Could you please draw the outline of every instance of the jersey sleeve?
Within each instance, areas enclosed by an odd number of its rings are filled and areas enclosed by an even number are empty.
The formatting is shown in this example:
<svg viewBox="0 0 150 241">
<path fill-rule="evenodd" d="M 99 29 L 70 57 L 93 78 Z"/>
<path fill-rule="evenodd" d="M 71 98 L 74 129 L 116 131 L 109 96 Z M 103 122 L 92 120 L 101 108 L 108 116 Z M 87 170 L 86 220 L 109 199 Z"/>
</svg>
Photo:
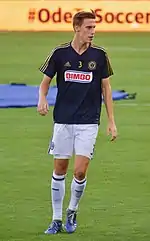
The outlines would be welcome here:
<svg viewBox="0 0 150 241">
<path fill-rule="evenodd" d="M 107 78 L 111 76 L 112 74 L 113 76 L 113 70 L 110 63 L 107 53 L 105 53 L 104 58 L 104 63 L 102 69 L 102 78 Z"/>
<path fill-rule="evenodd" d="M 56 64 L 57 59 L 56 58 L 56 51 L 52 51 L 47 57 L 44 63 L 40 66 L 39 70 L 46 75 L 52 79 L 56 73 L 57 69 L 56 68 L 57 65 Z"/>
</svg>

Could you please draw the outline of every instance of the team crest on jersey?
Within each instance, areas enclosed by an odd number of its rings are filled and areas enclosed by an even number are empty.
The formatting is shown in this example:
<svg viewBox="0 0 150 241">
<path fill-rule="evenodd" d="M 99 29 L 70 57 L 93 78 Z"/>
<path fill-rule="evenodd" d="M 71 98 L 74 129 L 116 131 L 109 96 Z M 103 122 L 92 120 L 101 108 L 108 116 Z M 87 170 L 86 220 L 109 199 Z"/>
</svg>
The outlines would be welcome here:
<svg viewBox="0 0 150 241">
<path fill-rule="evenodd" d="M 96 69 L 96 62 L 95 61 L 91 61 L 88 63 L 88 67 L 91 71 L 92 70 Z"/>
<path fill-rule="evenodd" d="M 76 71 L 70 70 L 66 70 L 68 71 L 65 71 L 64 75 L 65 81 L 73 82 L 82 83 L 90 83 L 92 81 L 93 77 L 93 73 L 91 72 Z"/>
</svg>

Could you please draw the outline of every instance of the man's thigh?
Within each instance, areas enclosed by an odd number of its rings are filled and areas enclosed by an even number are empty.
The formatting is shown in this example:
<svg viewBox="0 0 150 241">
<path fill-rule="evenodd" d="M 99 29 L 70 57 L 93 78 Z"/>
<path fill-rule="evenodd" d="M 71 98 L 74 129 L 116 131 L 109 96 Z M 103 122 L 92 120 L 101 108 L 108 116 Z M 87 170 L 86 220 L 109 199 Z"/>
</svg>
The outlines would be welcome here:
<svg viewBox="0 0 150 241">
<path fill-rule="evenodd" d="M 53 134 L 52 139 L 49 146 L 48 153 L 54 155 L 54 158 L 61 159 L 68 159 L 72 156 L 73 150 L 73 130 L 72 125 L 60 124 L 55 123 L 54 126 Z"/>
<path fill-rule="evenodd" d="M 94 148 L 95 145 L 98 132 L 98 125 L 96 124 L 86 124 L 84 125 L 76 125 L 75 132 L 75 140 L 74 147 L 75 155 L 80 155 L 88 157 L 90 160 L 93 156 Z"/>
</svg>

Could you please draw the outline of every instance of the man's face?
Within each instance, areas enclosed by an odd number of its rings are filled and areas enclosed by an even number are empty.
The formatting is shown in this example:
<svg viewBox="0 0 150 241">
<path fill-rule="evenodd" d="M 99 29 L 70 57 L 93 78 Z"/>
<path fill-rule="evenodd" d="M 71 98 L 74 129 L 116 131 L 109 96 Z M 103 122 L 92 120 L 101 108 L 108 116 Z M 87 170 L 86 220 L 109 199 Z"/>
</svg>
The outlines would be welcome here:
<svg viewBox="0 0 150 241">
<path fill-rule="evenodd" d="M 95 19 L 84 19 L 83 23 L 82 24 L 82 25 L 77 27 L 77 32 L 79 35 L 81 41 L 85 43 L 91 43 L 93 39 L 95 32 L 96 23 Z"/>
</svg>

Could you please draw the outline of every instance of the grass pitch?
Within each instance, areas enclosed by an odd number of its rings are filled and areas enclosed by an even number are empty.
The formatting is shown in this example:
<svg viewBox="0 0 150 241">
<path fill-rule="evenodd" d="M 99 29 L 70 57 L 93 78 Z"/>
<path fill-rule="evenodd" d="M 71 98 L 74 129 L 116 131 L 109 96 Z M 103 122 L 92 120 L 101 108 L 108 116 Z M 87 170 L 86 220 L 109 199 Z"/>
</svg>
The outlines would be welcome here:
<svg viewBox="0 0 150 241">
<path fill-rule="evenodd" d="M 95 43 L 107 48 L 115 74 L 112 78 L 112 89 L 124 89 L 129 92 L 137 92 L 137 99 L 115 102 L 115 115 L 119 134 L 118 139 L 115 143 L 111 143 L 106 135 L 107 118 L 103 107 L 102 120 L 96 146 L 95 155 L 89 167 L 87 187 L 79 208 L 77 232 L 72 235 L 63 234 L 54 236 L 45 236 L 43 232 L 51 220 L 50 183 L 53 166 L 53 158 L 47 155 L 47 150 L 49 139 L 52 133 L 52 107 L 47 117 L 40 117 L 37 113 L 35 108 L 13 109 L 0 109 L 0 241 L 44 241 L 48 240 L 83 241 L 150 241 L 150 231 L 149 227 L 150 219 L 150 165 L 149 161 L 150 155 L 150 101 L 149 97 L 150 91 L 150 71 L 149 64 L 150 60 L 149 33 L 97 33 Z M 38 68 L 52 48 L 63 42 L 70 41 L 72 34 L 68 33 L 0 33 L 1 56 L 0 61 L 1 70 L 0 83 L 21 82 L 29 84 L 39 85 L 42 78 Z M 72 158 L 66 180 L 66 194 L 64 202 L 64 215 L 69 201 L 70 185 L 72 178 L 73 159 Z"/>
</svg>

